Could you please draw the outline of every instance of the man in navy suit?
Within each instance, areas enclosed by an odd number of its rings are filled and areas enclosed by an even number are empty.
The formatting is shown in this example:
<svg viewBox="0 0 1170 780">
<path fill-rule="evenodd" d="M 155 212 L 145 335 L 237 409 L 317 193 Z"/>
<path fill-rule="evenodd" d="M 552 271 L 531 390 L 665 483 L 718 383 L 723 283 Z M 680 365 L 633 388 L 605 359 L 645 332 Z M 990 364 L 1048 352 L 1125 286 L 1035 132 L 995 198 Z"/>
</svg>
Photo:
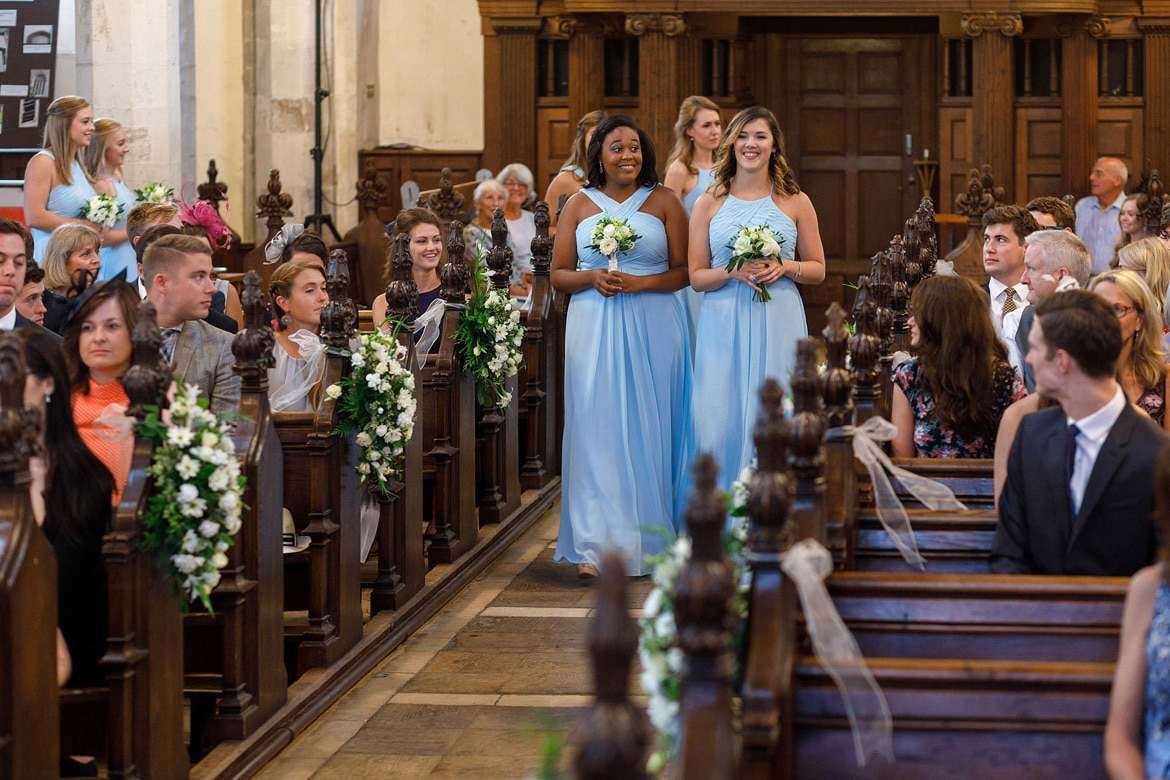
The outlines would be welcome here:
<svg viewBox="0 0 1170 780">
<path fill-rule="evenodd" d="M 30 232 L 23 224 L 7 218 L 0 217 L 0 331 L 11 331 L 17 328 L 41 328 L 42 326 L 22 316 L 16 308 L 16 301 L 24 285 L 27 260 L 33 256 L 33 240 Z"/>
<path fill-rule="evenodd" d="M 1157 546 L 1152 519 L 1154 465 L 1170 438 L 1128 400 L 1113 376 L 1121 346 L 1121 331 L 1115 311 L 1101 298 L 1082 289 L 1053 294 L 1037 305 L 1026 359 L 1034 372 L 1037 391 L 1060 404 L 1023 418 L 1009 457 L 1007 479 L 999 504 L 999 523 L 990 558 L 991 572 L 1067 575 L 1129 576 L 1154 560 Z"/>
</svg>

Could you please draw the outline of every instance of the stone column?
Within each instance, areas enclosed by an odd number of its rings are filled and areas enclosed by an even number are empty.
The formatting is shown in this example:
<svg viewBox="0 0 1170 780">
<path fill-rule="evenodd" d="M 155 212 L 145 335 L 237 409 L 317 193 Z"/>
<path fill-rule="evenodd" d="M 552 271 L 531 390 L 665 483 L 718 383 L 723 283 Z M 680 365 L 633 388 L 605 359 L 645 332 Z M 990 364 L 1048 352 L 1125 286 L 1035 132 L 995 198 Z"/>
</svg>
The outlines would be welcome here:
<svg viewBox="0 0 1170 780">
<path fill-rule="evenodd" d="M 1144 147 L 1146 154 L 1160 171 L 1165 171 L 1170 164 L 1170 87 L 1165 75 L 1170 71 L 1170 18 L 1153 19 L 1138 19 L 1138 26 L 1144 36 L 1144 90 L 1145 100 L 1144 123 Z M 1140 167 L 1141 161 L 1134 160 L 1135 167 Z"/>
<path fill-rule="evenodd" d="M 639 38 L 639 108 L 637 118 L 640 126 L 651 136 L 658 154 L 659 174 L 664 175 L 666 159 L 673 142 L 673 127 L 681 100 L 687 95 L 679 77 L 683 35 L 688 27 L 682 14 L 638 14 L 626 15 L 625 30 L 627 34 Z"/>
<path fill-rule="evenodd" d="M 485 71 L 485 95 L 498 95 L 498 99 L 485 101 L 485 166 L 495 171 L 512 162 L 521 162 L 535 170 L 536 164 L 536 34 L 541 30 L 541 19 L 537 17 L 519 18 L 491 18 L 485 26 L 485 34 L 494 39 Z M 493 37 L 486 31 L 486 27 L 495 33 Z"/>
<path fill-rule="evenodd" d="M 194 28 L 193 0 L 154 0 L 149 13 L 143 13 L 133 0 L 76 0 L 77 76 L 76 91 L 92 103 L 96 117 L 111 117 L 125 125 L 131 150 L 124 170 L 132 187 L 155 181 L 165 181 L 178 190 L 184 181 L 196 179 L 195 139 Z"/>
<path fill-rule="evenodd" d="M 974 39 L 973 55 L 973 129 L 975 164 L 990 164 L 997 180 L 1004 184 L 1006 201 L 1011 202 L 1014 165 L 1014 90 L 1012 38 L 1023 31 L 1021 15 L 988 13 L 964 15 L 961 19 L 961 26 L 965 34 Z"/>
</svg>

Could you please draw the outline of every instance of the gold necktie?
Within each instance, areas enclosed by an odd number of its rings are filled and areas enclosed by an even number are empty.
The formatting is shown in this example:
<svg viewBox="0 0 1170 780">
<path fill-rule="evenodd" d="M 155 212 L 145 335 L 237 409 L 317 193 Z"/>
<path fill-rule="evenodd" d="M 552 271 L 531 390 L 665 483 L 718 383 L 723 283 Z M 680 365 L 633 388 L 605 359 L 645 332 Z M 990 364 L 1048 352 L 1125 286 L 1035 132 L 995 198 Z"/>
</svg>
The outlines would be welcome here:
<svg viewBox="0 0 1170 780">
<path fill-rule="evenodd" d="M 1006 315 L 1016 310 L 1017 306 L 1015 300 L 1015 292 L 1014 287 L 1007 287 L 1005 291 L 1005 299 L 1003 303 L 1001 311 L 1002 315 Z"/>
</svg>

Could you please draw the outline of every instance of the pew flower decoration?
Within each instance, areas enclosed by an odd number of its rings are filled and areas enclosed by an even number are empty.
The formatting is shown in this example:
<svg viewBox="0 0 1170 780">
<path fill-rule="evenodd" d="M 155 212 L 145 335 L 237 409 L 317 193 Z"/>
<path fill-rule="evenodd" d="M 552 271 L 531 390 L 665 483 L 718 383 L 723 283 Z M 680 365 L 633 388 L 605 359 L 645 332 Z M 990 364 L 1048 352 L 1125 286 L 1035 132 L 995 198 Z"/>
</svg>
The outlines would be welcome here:
<svg viewBox="0 0 1170 780">
<path fill-rule="evenodd" d="M 81 206 L 80 217 L 100 226 L 110 228 L 115 225 L 123 212 L 124 208 L 115 198 L 101 193 L 90 198 Z"/>
<path fill-rule="evenodd" d="M 407 349 L 397 340 L 397 331 L 387 335 L 380 330 L 361 334 L 358 349 L 350 355 L 351 372 L 340 381 L 326 388 L 326 398 L 338 401 L 342 423 L 334 433 L 342 435 L 358 430 L 356 441 L 362 451 L 362 459 L 355 467 L 369 493 L 387 498 L 394 496 L 388 484 L 398 472 L 404 449 L 412 439 L 416 413 L 415 380 L 407 365 Z"/>
<path fill-rule="evenodd" d="M 624 220 L 618 219 L 605 215 L 598 222 L 593 229 L 589 243 L 586 248 L 594 248 L 608 259 L 608 269 L 610 273 L 618 271 L 618 263 L 617 256 L 619 252 L 625 253 L 630 251 L 640 237 Z"/>
<path fill-rule="evenodd" d="M 482 241 L 477 248 L 474 293 L 461 317 L 455 336 L 464 365 L 470 370 L 475 381 L 478 403 L 485 408 L 506 409 L 512 400 L 506 385 L 508 378 L 516 375 L 522 360 L 521 348 L 526 329 L 521 323 L 521 312 L 514 307 L 507 289 L 497 289 L 488 283 L 484 258 L 485 249 Z"/>
<path fill-rule="evenodd" d="M 154 490 L 149 500 L 143 519 L 146 549 L 157 551 L 168 566 L 178 590 L 185 596 L 181 608 L 186 611 L 190 602 L 198 598 L 208 612 L 212 611 L 210 594 L 220 581 L 220 570 L 229 563 L 226 553 L 241 525 L 242 498 L 245 482 L 235 452 L 235 443 L 227 423 L 207 410 L 208 400 L 200 397 L 198 387 L 187 383 L 178 393 L 170 408 L 170 424 L 164 421 L 157 408 L 150 408 L 139 429 L 142 435 L 156 444 L 148 473 L 154 480 Z"/>
<path fill-rule="evenodd" d="M 727 274 L 741 269 L 744 264 L 760 260 L 780 260 L 780 253 L 784 240 L 783 236 L 777 234 L 767 225 L 760 226 L 740 226 L 738 233 L 729 240 L 725 247 L 732 249 L 733 254 L 726 266 Z M 771 296 L 765 284 L 756 283 L 759 289 L 753 293 L 753 300 L 760 302 L 767 302 L 771 300 Z"/>
<path fill-rule="evenodd" d="M 170 203 L 174 198 L 174 189 L 161 182 L 153 182 L 142 188 L 134 190 L 137 203 Z"/>
<path fill-rule="evenodd" d="M 656 734 L 654 751 L 648 760 L 647 771 L 653 775 L 663 770 L 676 753 L 679 737 L 678 724 L 684 656 L 677 646 L 677 630 L 673 607 L 678 578 L 691 556 L 692 548 L 690 537 L 680 535 L 672 546 L 658 555 L 646 559 L 654 568 L 652 579 L 654 586 L 643 605 L 638 652 L 642 670 L 640 680 L 644 692 L 649 699 L 648 715 Z M 724 553 L 733 564 L 736 589 L 732 601 L 732 609 L 737 618 L 735 637 L 737 659 L 742 639 L 742 629 L 747 612 L 747 596 L 750 585 L 750 573 L 744 555 L 747 540 L 746 507 L 748 484 L 755 467 L 754 461 L 733 484 L 729 498 L 731 522 L 723 535 Z"/>
</svg>

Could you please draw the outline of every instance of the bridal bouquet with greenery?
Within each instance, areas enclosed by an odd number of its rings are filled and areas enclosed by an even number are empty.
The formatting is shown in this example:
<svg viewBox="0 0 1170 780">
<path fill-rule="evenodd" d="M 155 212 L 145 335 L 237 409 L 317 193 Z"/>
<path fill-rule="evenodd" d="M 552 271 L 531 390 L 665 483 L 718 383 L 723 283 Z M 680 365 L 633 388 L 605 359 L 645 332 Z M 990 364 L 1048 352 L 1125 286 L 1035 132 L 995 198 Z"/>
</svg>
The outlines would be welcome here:
<svg viewBox="0 0 1170 780">
<path fill-rule="evenodd" d="M 162 182 L 153 182 L 141 188 L 134 190 L 137 203 L 170 203 L 174 198 L 174 193 L 173 189 Z"/>
<path fill-rule="evenodd" d="M 739 270 L 746 264 L 759 260 L 770 260 L 781 261 L 780 254 L 784 240 L 783 236 L 778 235 L 767 225 L 760 226 L 740 226 L 738 233 L 725 245 L 734 251 L 726 266 L 727 274 Z M 765 284 L 755 282 L 760 289 L 753 294 L 753 300 L 766 303 L 772 299 Z"/>
<path fill-rule="evenodd" d="M 81 207 L 79 216 L 99 226 L 110 228 L 115 225 L 123 212 L 124 208 L 116 199 L 108 195 L 99 194 L 89 198 Z"/>
<path fill-rule="evenodd" d="M 585 248 L 594 248 L 608 259 L 608 270 L 615 273 L 618 269 L 618 263 L 617 256 L 619 252 L 625 253 L 631 250 L 640 236 L 623 220 L 604 215 L 595 226 L 592 232 L 590 242 Z"/>
<path fill-rule="evenodd" d="M 180 389 L 170 407 L 170 423 L 165 421 L 157 408 L 148 408 L 147 416 L 139 426 L 139 433 L 156 444 L 148 473 L 154 480 L 154 489 L 142 519 L 146 548 L 158 552 L 169 569 L 170 576 L 185 598 L 181 608 L 186 612 L 189 602 L 198 599 L 211 612 L 210 595 L 221 579 L 220 570 L 229 563 L 226 553 L 241 525 L 242 499 L 245 483 L 235 451 L 235 445 L 228 422 L 209 412 L 207 399 L 200 397 L 198 387 L 188 384 Z"/>
</svg>

